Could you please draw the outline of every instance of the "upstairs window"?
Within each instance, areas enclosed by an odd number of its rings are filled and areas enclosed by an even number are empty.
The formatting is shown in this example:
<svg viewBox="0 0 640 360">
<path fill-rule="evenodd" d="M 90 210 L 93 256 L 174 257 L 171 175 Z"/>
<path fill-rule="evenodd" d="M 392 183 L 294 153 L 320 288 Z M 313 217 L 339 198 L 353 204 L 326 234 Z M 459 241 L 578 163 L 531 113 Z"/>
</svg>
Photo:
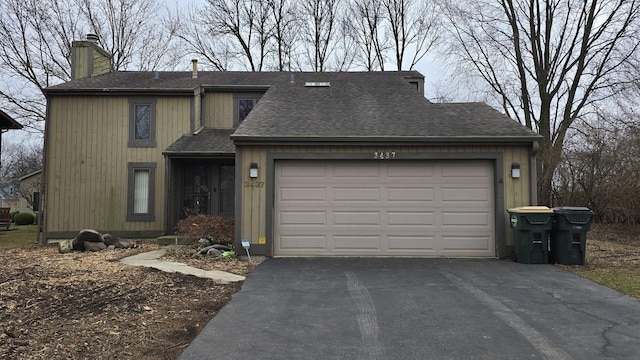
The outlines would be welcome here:
<svg viewBox="0 0 640 360">
<path fill-rule="evenodd" d="M 132 98 L 129 102 L 130 111 L 129 109 L 129 147 L 156 147 L 156 136 L 155 132 L 156 128 L 156 113 L 155 109 L 156 105 L 156 100 L 151 98 Z"/>
<path fill-rule="evenodd" d="M 253 109 L 262 95 L 263 94 L 250 93 L 245 94 L 234 94 L 235 110 L 234 108 L 235 117 L 234 122 L 236 126 L 243 122 L 244 120 L 249 114 Z"/>
</svg>

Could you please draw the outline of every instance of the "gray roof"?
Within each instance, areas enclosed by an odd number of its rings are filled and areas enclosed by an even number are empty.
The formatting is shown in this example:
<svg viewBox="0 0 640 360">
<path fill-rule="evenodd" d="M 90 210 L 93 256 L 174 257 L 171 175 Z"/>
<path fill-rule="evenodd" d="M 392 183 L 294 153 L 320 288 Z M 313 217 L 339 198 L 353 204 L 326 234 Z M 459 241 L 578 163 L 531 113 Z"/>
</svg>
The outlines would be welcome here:
<svg viewBox="0 0 640 360">
<path fill-rule="evenodd" d="M 245 72 L 231 71 L 227 72 L 211 71 L 198 71 L 198 77 L 194 79 L 191 72 L 141 72 L 119 71 L 75 80 L 49 87 L 44 91 L 48 93 L 83 92 L 98 92 L 105 95 L 110 92 L 129 91 L 190 91 L 201 86 L 208 87 L 259 87 L 265 89 L 278 83 L 288 83 L 292 77 L 296 79 L 301 76 L 312 76 L 317 73 L 291 72 Z M 386 72 L 384 76 L 424 78 L 418 71 L 401 71 L 399 72 Z M 368 74 L 363 72 L 350 74 Z"/>
<path fill-rule="evenodd" d="M 539 135 L 483 103 L 458 103 L 432 104 L 408 82 L 408 78 L 423 80 L 423 76 L 415 71 L 385 72 L 339 72 L 335 73 L 281 72 L 200 72 L 195 80 L 189 72 L 115 72 L 76 80 L 48 88 L 47 93 L 56 95 L 86 93 L 103 94 L 115 93 L 176 92 L 193 95 L 193 90 L 201 87 L 225 90 L 230 89 L 244 90 L 254 88 L 267 90 L 256 106 L 231 137 L 235 144 L 257 142 L 331 141 L 335 142 L 350 141 L 440 143 L 468 142 L 481 143 L 503 142 L 530 143 L 540 139 Z M 165 153 L 233 153 L 233 144 L 223 137 L 232 130 L 218 132 L 206 128 L 200 135 L 183 137 L 166 149 Z M 329 87 L 307 87 L 306 82 L 329 82 Z"/>
<path fill-rule="evenodd" d="M 234 129 L 219 129 L 205 128 L 194 134 L 184 135 L 166 149 L 163 153 L 169 155 L 222 155 L 235 153 L 235 145 L 230 141 L 230 136 Z"/>
<path fill-rule="evenodd" d="M 519 142 L 531 142 L 539 138 L 537 134 L 483 103 L 460 103 L 432 104 L 397 74 L 382 72 L 367 73 L 331 73 L 305 74 L 297 77 L 295 83 L 278 83 L 273 85 L 260 100 L 256 106 L 231 137 L 236 143 L 244 141 L 296 141 L 313 139 L 319 141 L 391 141 L 494 142 L 498 141 Z M 305 87 L 306 82 L 329 82 L 331 87 Z"/>
</svg>

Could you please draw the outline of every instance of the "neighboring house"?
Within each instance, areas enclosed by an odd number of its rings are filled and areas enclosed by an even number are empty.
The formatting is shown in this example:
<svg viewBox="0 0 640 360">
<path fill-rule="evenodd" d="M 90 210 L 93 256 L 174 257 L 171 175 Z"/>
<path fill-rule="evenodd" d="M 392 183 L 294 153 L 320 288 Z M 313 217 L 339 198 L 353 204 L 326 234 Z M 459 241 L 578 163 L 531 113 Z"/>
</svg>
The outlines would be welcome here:
<svg viewBox="0 0 640 360">
<path fill-rule="evenodd" d="M 2 134 L 8 130 L 14 130 L 23 128 L 24 127 L 6 113 L 0 109 L 0 150 L 2 147 Z M 18 199 L 14 193 L 13 188 L 9 189 L 3 187 L 0 191 L 0 207 L 11 208 L 11 212 L 16 211 L 18 203 Z M 1 158 L 1 151 L 0 156 Z"/>
<path fill-rule="evenodd" d="M 104 52 L 92 41 L 73 42 L 74 80 L 46 89 L 48 104 L 45 150 L 44 228 L 46 238 L 71 238 L 81 229 L 90 228 L 131 237 L 148 237 L 171 233 L 177 221 L 192 212 L 236 217 L 236 246 L 245 238 L 251 242 L 251 254 L 271 256 L 315 255 L 500 257 L 508 255 L 513 247 L 505 208 L 535 204 L 535 154 L 540 136 L 482 103 L 433 104 L 423 97 L 424 77 L 416 71 L 337 73 L 198 72 L 195 61 L 193 72 L 110 72 Z M 519 176 L 512 176 L 512 168 L 519 168 Z"/>
<path fill-rule="evenodd" d="M 0 198 L 2 202 L 0 207 L 9 208 L 11 213 L 12 212 L 18 211 L 20 202 L 20 200 L 17 193 L 12 185 L 7 185 L 0 188 Z"/>
<path fill-rule="evenodd" d="M 39 204 L 41 184 L 42 170 L 38 170 L 19 178 L 20 184 L 20 191 L 18 212 L 23 212 L 35 214 L 35 213 L 39 208 Z"/>
</svg>

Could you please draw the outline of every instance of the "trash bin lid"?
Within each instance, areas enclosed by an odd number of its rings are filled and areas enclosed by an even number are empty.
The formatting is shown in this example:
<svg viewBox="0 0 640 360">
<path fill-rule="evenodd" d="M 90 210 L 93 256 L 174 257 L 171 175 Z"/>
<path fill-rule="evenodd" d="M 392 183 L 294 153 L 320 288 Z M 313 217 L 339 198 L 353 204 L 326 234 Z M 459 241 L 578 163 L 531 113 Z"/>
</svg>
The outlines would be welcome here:
<svg viewBox="0 0 640 360">
<path fill-rule="evenodd" d="M 516 207 L 506 210 L 510 213 L 552 213 L 553 211 L 552 209 L 546 206 L 524 206 L 520 207 Z"/>
<path fill-rule="evenodd" d="M 583 213 L 593 214 L 592 210 L 586 207 L 579 207 L 566 206 L 562 207 L 556 207 L 552 210 L 556 213 L 564 214 L 569 213 L 580 213 L 585 214 Z"/>
</svg>

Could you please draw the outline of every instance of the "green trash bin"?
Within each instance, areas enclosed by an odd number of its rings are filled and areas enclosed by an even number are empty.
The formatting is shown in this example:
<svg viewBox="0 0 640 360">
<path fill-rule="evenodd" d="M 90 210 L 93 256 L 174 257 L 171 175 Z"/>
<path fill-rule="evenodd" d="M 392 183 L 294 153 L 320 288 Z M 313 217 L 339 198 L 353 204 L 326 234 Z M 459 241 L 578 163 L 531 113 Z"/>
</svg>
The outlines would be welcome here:
<svg viewBox="0 0 640 360">
<path fill-rule="evenodd" d="M 559 207 L 553 209 L 555 215 L 554 218 L 551 239 L 550 261 L 554 263 L 572 265 L 582 265 L 585 263 L 586 247 L 586 233 L 590 230 L 593 216 L 593 211 L 585 207 Z"/>
<path fill-rule="evenodd" d="M 516 261 L 520 263 L 533 264 L 545 264 L 549 262 L 549 242 L 552 226 L 553 210 L 545 206 L 527 206 L 523 207 L 511 208 L 507 210 L 510 215 L 510 223 L 513 230 L 515 249 Z"/>
</svg>

